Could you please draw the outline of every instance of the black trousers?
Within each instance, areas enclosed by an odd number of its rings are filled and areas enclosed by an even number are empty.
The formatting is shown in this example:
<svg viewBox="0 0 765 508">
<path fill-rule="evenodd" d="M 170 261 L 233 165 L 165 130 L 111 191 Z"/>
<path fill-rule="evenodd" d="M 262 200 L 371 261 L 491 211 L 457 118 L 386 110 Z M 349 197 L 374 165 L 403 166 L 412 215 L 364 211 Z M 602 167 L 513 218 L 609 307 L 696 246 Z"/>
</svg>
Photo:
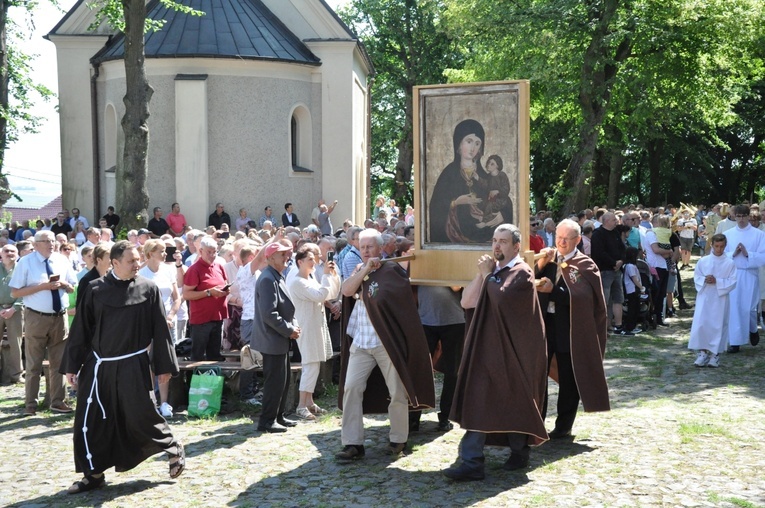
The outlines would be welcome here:
<svg viewBox="0 0 765 508">
<path fill-rule="evenodd" d="M 664 303 L 666 296 L 669 277 L 669 272 L 667 269 L 655 268 L 659 276 L 659 282 L 657 290 L 652 296 L 655 317 L 658 322 L 663 322 L 663 317 Z"/>
<path fill-rule="evenodd" d="M 287 353 L 279 355 L 262 354 L 263 358 L 263 372 L 264 376 L 262 404 L 262 409 L 259 419 L 258 428 L 266 428 L 271 426 L 277 418 L 281 418 L 284 412 L 289 388 L 289 374 L 290 370 L 289 357 Z"/>
<path fill-rule="evenodd" d="M 222 329 L 223 321 L 212 321 L 201 324 L 194 324 L 191 329 L 191 336 L 192 344 L 191 359 L 195 361 L 209 360 L 214 361 L 218 361 L 223 359 L 220 352 L 221 348 Z"/>
<path fill-rule="evenodd" d="M 626 295 L 628 306 L 627 312 L 624 319 L 624 330 L 631 331 L 636 327 L 639 315 L 640 307 L 640 294 L 637 290 L 632 293 Z"/>
<path fill-rule="evenodd" d="M 448 421 L 454 395 L 464 342 L 465 323 L 440 326 L 423 326 L 431 355 L 435 352 L 440 341 L 441 347 L 441 357 L 438 363 L 443 372 L 444 376 L 440 402 L 439 422 L 444 423 Z M 422 411 L 411 411 L 410 416 L 410 422 L 419 422 Z"/>
<path fill-rule="evenodd" d="M 552 355 L 548 350 L 548 373 L 552 358 L 553 353 L 557 360 L 559 384 L 559 392 L 557 404 L 557 416 L 555 425 L 555 429 L 563 431 L 571 430 L 575 420 L 580 400 L 580 396 L 578 390 L 571 361 L 571 356 L 570 352 L 552 352 Z M 542 415 L 543 419 L 546 418 L 549 396 L 547 387 L 546 386 L 545 398 Z"/>
</svg>

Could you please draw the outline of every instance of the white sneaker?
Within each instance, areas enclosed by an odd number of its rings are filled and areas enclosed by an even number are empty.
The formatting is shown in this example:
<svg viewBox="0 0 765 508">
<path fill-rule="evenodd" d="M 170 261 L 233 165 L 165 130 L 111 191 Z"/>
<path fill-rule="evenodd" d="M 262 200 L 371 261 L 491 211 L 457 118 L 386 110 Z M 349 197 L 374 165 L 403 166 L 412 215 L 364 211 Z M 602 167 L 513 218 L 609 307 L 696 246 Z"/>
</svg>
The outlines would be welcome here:
<svg viewBox="0 0 765 508">
<path fill-rule="evenodd" d="M 163 417 L 168 418 L 173 416 L 173 408 L 167 403 L 165 402 L 161 404 L 160 409 L 160 413 Z"/>
<path fill-rule="evenodd" d="M 716 368 L 720 367 L 719 360 L 719 354 L 713 354 L 715 355 L 711 355 L 707 364 L 707 367 Z"/>
<path fill-rule="evenodd" d="M 704 367 L 708 363 L 710 359 L 710 355 L 708 352 L 704 351 L 700 351 L 697 356 L 697 358 L 694 363 L 695 366 L 700 367 Z"/>
<path fill-rule="evenodd" d="M 260 406 L 262 405 L 261 401 L 254 397 L 253 398 L 247 399 L 243 401 L 244 403 L 255 406 Z"/>
</svg>

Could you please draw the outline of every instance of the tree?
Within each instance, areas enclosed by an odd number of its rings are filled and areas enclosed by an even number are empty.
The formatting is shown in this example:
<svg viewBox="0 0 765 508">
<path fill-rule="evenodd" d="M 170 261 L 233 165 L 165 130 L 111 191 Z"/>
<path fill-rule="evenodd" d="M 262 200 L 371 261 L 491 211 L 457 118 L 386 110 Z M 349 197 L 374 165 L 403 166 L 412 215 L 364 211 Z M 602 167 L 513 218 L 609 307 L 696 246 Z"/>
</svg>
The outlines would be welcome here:
<svg viewBox="0 0 765 508">
<path fill-rule="evenodd" d="M 43 85 L 36 83 L 30 78 L 33 56 L 26 54 L 20 50 L 19 44 L 24 37 L 25 32 L 31 32 L 32 15 L 37 3 L 15 0 L 4 0 L 0 5 L 0 206 L 2 206 L 12 197 L 20 199 L 10 188 L 4 169 L 5 152 L 9 145 L 18 139 L 19 134 L 23 132 L 36 132 L 42 119 L 30 113 L 37 97 L 47 101 L 53 96 L 53 92 Z M 16 17 L 24 20 L 21 24 L 10 18 L 11 8 L 15 9 Z"/>
<path fill-rule="evenodd" d="M 378 189 L 386 188 L 381 181 L 392 178 L 391 195 L 399 204 L 412 203 L 413 137 L 413 86 L 442 83 L 446 81 L 444 70 L 450 67 L 459 67 L 461 58 L 456 49 L 456 42 L 442 27 L 441 19 L 444 6 L 442 0 L 354 0 L 346 10 L 342 10 L 339 15 L 358 35 L 366 47 L 377 72 L 372 88 L 372 164 L 373 182 L 378 182 Z"/>
<path fill-rule="evenodd" d="M 127 229 L 145 227 L 149 217 L 148 209 L 149 199 L 146 183 L 148 172 L 147 156 L 150 137 L 148 121 L 150 115 L 149 106 L 153 90 L 148 81 L 145 70 L 145 35 L 146 31 L 162 29 L 163 21 L 146 19 L 146 2 L 142 0 L 105 0 L 90 6 L 99 10 L 93 28 L 105 21 L 113 28 L 123 32 L 125 51 L 124 55 L 126 92 L 124 99 L 125 113 L 121 121 L 124 137 L 122 164 L 117 166 L 117 207 L 123 223 Z M 163 5 L 188 15 L 202 15 L 205 14 L 173 0 L 160 0 Z"/>
<path fill-rule="evenodd" d="M 732 196 L 741 188 L 739 167 L 762 185 L 765 176 L 752 172 L 761 158 L 762 143 L 757 141 L 757 125 L 735 106 L 748 96 L 755 102 L 763 98 L 752 89 L 763 77 L 763 3 L 756 0 L 587 0 L 519 0 L 499 3 L 489 0 L 448 0 L 447 24 L 460 42 L 467 57 L 463 71 L 447 73 L 455 80 L 478 81 L 527 78 L 532 82 L 531 126 L 532 190 L 537 206 L 554 208 L 563 214 L 583 208 L 593 201 L 615 206 L 626 199 L 643 201 L 655 205 L 671 196 L 674 201 L 692 196 L 713 196 L 722 187 L 709 178 L 720 173 Z M 713 170 L 727 155 L 735 158 L 726 172 Z M 734 139 L 750 147 L 733 155 Z"/>
</svg>

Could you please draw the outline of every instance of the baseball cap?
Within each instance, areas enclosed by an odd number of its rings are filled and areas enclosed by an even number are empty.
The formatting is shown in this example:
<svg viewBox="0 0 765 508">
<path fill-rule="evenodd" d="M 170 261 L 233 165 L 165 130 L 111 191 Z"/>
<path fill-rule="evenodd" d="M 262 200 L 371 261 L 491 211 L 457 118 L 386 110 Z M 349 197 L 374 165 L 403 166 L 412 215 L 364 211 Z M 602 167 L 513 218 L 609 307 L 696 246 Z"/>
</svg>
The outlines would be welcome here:
<svg viewBox="0 0 765 508">
<path fill-rule="evenodd" d="M 137 231 L 138 236 L 139 235 L 144 235 L 142 234 L 149 235 L 151 234 L 149 230 L 145 228 L 142 228 Z"/>
<path fill-rule="evenodd" d="M 281 252 L 288 251 L 292 250 L 292 248 L 277 241 L 271 243 L 266 246 L 265 251 L 265 257 L 267 258 L 277 252 Z"/>
</svg>

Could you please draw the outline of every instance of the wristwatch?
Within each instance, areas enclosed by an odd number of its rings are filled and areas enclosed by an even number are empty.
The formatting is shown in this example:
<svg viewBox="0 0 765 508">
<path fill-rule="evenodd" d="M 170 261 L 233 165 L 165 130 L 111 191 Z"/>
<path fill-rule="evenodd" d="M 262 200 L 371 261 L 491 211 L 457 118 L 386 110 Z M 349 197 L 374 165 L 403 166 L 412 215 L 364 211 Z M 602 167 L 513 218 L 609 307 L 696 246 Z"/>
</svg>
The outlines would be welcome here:
<svg viewBox="0 0 765 508">
<path fill-rule="evenodd" d="M 205 291 L 207 296 L 210 297 L 211 297 L 211 292 L 209 289 Z"/>
</svg>

